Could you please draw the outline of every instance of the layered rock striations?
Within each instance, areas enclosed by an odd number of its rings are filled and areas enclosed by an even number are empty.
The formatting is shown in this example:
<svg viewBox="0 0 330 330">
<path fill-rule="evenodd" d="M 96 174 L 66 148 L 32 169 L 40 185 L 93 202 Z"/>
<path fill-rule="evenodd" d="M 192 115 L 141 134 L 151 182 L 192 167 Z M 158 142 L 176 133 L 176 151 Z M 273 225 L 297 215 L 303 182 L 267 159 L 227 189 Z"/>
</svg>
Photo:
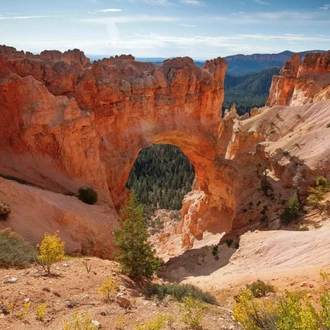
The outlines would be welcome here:
<svg viewBox="0 0 330 330">
<path fill-rule="evenodd" d="M 266 103 L 267 106 L 280 105 L 299 105 L 329 99 L 330 87 L 330 51 L 323 53 L 310 53 L 304 56 L 300 64 L 300 54 L 295 54 L 291 57 L 290 61 L 286 62 L 280 72 L 280 76 L 274 76 L 270 90 L 269 98 Z"/>
<path fill-rule="evenodd" d="M 0 174 L 14 176 L 27 181 L 39 187 L 57 192 L 75 194 L 80 186 L 89 186 L 97 190 L 100 197 L 99 203 L 108 205 L 118 212 L 123 205 L 127 196 L 125 185 L 132 166 L 140 150 L 155 143 L 167 143 L 179 147 L 195 167 L 196 183 L 192 192 L 183 201 L 182 216 L 183 220 L 178 229 L 182 234 L 182 242 L 185 247 L 192 247 L 194 239 L 201 239 L 205 231 L 213 233 L 235 231 L 259 223 L 266 206 L 269 213 L 283 208 L 282 204 L 269 201 L 269 197 L 260 192 L 260 184 L 263 173 L 270 174 L 269 179 L 283 199 L 294 189 L 308 186 L 320 171 L 312 160 L 316 158 L 304 156 L 306 163 L 292 150 L 292 159 L 286 160 L 274 141 L 286 141 L 288 135 L 299 134 L 307 130 L 323 130 L 325 123 L 318 127 L 308 119 L 314 112 L 307 107 L 299 113 L 300 118 L 304 118 L 304 126 L 299 125 L 297 115 L 291 115 L 291 120 L 279 120 L 275 115 L 284 110 L 280 107 L 265 110 L 261 114 L 247 120 L 239 118 L 234 107 L 221 119 L 221 107 L 224 95 L 223 85 L 226 66 L 224 59 L 219 58 L 206 62 L 203 68 L 198 68 L 189 57 L 166 60 L 159 67 L 149 63 L 136 62 L 132 55 L 118 56 L 91 63 L 79 50 L 65 52 L 47 51 L 37 55 L 17 51 L 13 48 L 2 46 L 0 50 L 0 120 L 2 127 L 0 134 Z M 286 84 L 286 95 L 278 88 L 277 100 L 288 101 L 291 86 L 303 70 L 309 76 L 321 68 L 328 76 L 327 54 L 320 59 L 316 54 L 315 69 L 303 69 L 295 55 L 282 71 Z M 100 256 L 102 244 L 95 243 L 89 249 Z M 85 238 L 89 226 L 103 226 L 95 222 L 87 222 L 81 239 Z M 111 237 L 113 228 L 105 228 L 105 232 Z M 326 162 L 321 171 L 329 167 Z M 323 109 L 329 109 L 327 101 Z M 300 179 L 293 179 L 299 173 Z M 297 92 L 293 89 L 292 96 Z"/>
</svg>

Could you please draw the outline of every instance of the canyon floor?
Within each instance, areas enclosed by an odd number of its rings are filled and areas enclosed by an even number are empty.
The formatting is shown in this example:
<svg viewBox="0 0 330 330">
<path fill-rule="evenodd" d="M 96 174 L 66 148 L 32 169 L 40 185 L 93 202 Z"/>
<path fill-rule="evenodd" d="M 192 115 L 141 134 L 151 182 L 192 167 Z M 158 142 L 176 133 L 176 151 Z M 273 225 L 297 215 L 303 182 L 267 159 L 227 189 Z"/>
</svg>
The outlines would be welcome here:
<svg viewBox="0 0 330 330">
<path fill-rule="evenodd" d="M 293 224 L 285 230 L 248 232 L 241 236 L 239 249 L 228 248 L 227 244 L 219 245 L 218 254 L 219 258 L 217 261 L 212 254 L 213 241 L 219 238 L 209 235 L 193 249 L 184 252 L 180 255 L 170 258 L 157 281 L 161 282 L 166 281 L 193 284 L 214 294 L 220 303 L 220 307 L 210 308 L 203 322 L 204 329 L 241 329 L 240 325 L 233 321 L 230 311 L 234 306 L 234 297 L 240 288 L 259 279 L 272 284 L 277 292 L 302 290 L 316 293 L 321 289 L 322 283 L 319 273 L 321 269 L 330 272 L 330 221 L 328 213 L 312 212 L 301 221 L 310 231 L 297 231 L 297 224 Z M 162 312 L 171 316 L 172 322 L 168 329 L 186 329 L 180 319 L 179 303 L 169 300 L 160 304 L 153 300 L 146 300 L 141 293 L 141 285 L 120 274 L 118 264 L 113 261 L 92 258 L 78 258 L 65 260 L 53 265 L 53 276 L 43 276 L 43 269 L 35 265 L 25 269 L 0 269 L 0 305 L 8 305 L 14 302 L 14 307 L 9 315 L 0 315 L 0 328 L 7 330 L 34 329 L 63 329 L 64 322 L 69 322 L 75 313 L 84 313 L 101 324 L 102 329 L 135 329 L 135 325 L 154 318 Z M 112 278 L 119 286 L 125 297 L 130 300 L 132 307 L 128 309 L 122 308 L 114 301 L 107 301 L 97 290 L 107 278 Z M 48 306 L 43 321 L 36 321 L 36 307 L 47 300 Z M 32 303 L 24 315 L 24 302 Z M 17 283 L 7 283 L 11 278 L 17 278 Z"/>
</svg>

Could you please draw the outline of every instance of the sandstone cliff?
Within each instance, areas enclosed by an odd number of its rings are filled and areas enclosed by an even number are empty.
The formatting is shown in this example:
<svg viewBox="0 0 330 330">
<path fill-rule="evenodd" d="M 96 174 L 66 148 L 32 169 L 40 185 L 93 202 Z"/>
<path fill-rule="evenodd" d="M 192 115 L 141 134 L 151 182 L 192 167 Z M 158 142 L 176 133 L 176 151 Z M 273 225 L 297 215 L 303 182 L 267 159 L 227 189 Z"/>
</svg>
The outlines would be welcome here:
<svg viewBox="0 0 330 330">
<path fill-rule="evenodd" d="M 325 100 L 329 98 L 330 88 L 330 51 L 323 53 L 310 53 L 304 56 L 301 63 L 299 54 L 295 54 L 291 57 L 290 61 L 286 62 L 280 72 L 280 76 L 274 76 L 270 90 L 269 98 L 266 103 L 267 106 L 280 105 L 298 105 L 315 102 L 321 100 Z"/>
<path fill-rule="evenodd" d="M 221 119 L 221 107 L 224 95 L 223 84 L 227 62 L 220 58 L 205 62 L 204 68 L 198 68 L 189 57 L 168 60 L 157 66 L 150 63 L 136 62 L 132 56 L 116 56 L 90 64 L 82 52 L 76 50 L 65 52 L 49 51 L 36 55 L 17 51 L 13 48 L 2 46 L 0 50 L 0 119 L 2 127 L 0 135 L 0 174 L 15 176 L 39 187 L 56 192 L 75 194 L 80 186 L 90 186 L 97 190 L 100 197 L 100 204 L 107 204 L 117 212 L 124 203 L 127 193 L 125 186 L 131 168 L 140 150 L 155 143 L 168 143 L 179 147 L 195 167 L 196 183 L 194 190 L 184 201 L 182 211 L 183 220 L 179 227 L 184 247 L 192 247 L 195 239 L 201 239 L 206 230 L 214 234 L 247 228 L 262 223 L 268 227 L 283 207 L 282 200 L 286 201 L 297 188 L 303 195 L 308 185 L 312 184 L 316 176 L 329 170 L 329 148 L 322 144 L 310 151 L 311 144 L 328 141 L 329 101 L 319 102 L 314 106 L 309 105 L 295 110 L 283 107 L 273 107 L 250 119 L 240 120 L 234 108 Z M 298 79 L 302 72 L 309 77 L 322 69 L 328 78 L 327 55 L 315 55 L 314 69 L 298 66 L 299 60 L 296 55 L 283 71 L 284 79 Z M 259 191 L 261 178 L 265 173 L 274 188 L 273 201 Z M 4 201 L 10 204 L 15 203 L 15 196 L 4 194 Z M 86 221 L 86 232 L 94 226 L 103 226 L 94 222 Z M 101 245 L 94 244 L 93 253 L 102 255 Z M 327 95 L 317 89 L 308 89 L 317 91 L 313 96 L 320 95 L 326 99 Z M 113 226 L 103 230 L 111 238 Z"/>
</svg>

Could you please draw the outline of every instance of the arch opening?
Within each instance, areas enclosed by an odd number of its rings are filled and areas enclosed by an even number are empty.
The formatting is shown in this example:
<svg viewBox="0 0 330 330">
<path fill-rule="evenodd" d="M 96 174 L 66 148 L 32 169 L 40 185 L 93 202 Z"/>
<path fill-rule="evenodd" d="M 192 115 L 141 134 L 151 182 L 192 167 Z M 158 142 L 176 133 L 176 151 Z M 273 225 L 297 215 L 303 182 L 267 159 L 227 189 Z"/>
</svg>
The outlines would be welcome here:
<svg viewBox="0 0 330 330">
<path fill-rule="evenodd" d="M 146 217 L 151 216 L 157 209 L 181 210 L 182 206 L 182 201 L 185 195 L 192 189 L 193 181 L 195 177 L 195 171 L 194 167 L 187 157 L 183 153 L 180 148 L 170 144 L 153 144 L 152 146 L 142 149 L 134 163 L 130 172 L 126 185 L 128 189 L 135 192 L 140 202 L 144 207 Z"/>
</svg>

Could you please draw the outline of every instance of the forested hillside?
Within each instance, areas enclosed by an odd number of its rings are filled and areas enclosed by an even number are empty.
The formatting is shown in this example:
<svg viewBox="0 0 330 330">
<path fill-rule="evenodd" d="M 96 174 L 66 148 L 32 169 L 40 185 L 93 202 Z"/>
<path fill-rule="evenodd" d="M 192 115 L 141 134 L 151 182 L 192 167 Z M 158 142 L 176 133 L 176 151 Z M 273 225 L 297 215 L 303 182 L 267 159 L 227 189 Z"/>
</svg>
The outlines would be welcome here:
<svg viewBox="0 0 330 330">
<path fill-rule="evenodd" d="M 256 73 L 240 76 L 232 76 L 227 74 L 225 77 L 225 96 L 223 104 L 223 110 L 228 109 L 235 103 L 237 110 L 240 115 L 250 111 L 253 107 L 260 107 L 264 106 L 269 94 L 269 89 L 271 85 L 272 77 L 279 74 L 280 68 L 278 67 L 273 67 L 266 70 Z"/>
<path fill-rule="evenodd" d="M 181 209 L 182 200 L 184 195 L 191 190 L 193 180 L 195 176 L 194 169 L 186 156 L 182 153 L 180 149 L 171 145 L 154 145 L 150 147 L 142 149 L 131 171 L 127 184 L 129 189 L 134 191 L 139 200 L 144 206 L 147 213 L 151 213 L 156 209 L 166 209 L 177 210 Z"/>
</svg>

